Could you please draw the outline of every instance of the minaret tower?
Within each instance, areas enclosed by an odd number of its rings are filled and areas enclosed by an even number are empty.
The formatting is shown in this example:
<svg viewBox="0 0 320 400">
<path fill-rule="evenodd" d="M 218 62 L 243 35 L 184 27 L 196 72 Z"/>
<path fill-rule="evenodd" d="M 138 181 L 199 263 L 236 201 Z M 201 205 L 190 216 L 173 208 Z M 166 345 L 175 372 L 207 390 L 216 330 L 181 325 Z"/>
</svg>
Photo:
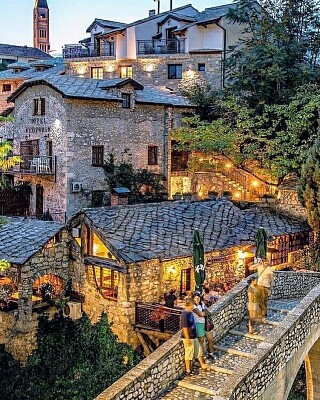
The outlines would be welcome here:
<svg viewBox="0 0 320 400">
<path fill-rule="evenodd" d="M 49 54 L 50 49 L 49 34 L 49 10 L 47 0 L 35 0 L 34 11 L 34 22 L 33 20 L 34 30 L 33 34 L 34 36 L 34 47 L 39 49 Z"/>
</svg>

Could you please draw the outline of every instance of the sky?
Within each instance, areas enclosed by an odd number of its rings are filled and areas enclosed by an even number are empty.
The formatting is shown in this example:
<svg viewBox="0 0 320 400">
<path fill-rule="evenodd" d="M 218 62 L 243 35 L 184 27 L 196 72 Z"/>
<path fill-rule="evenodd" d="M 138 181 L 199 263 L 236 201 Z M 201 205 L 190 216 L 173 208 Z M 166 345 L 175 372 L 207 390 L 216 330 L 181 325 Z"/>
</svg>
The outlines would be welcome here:
<svg viewBox="0 0 320 400">
<path fill-rule="evenodd" d="M 157 2 L 153 0 L 122 0 L 118 2 L 115 0 L 47 0 L 50 12 L 50 39 L 52 54 L 56 53 L 61 53 L 61 49 L 64 44 L 73 44 L 90 35 L 85 31 L 96 18 L 118 21 L 119 22 L 130 22 L 147 17 L 150 9 L 157 9 Z M 33 14 L 34 0 L 0 0 L 0 14 L 1 18 L 0 43 L 33 46 Z M 173 9 L 188 4 L 192 4 L 197 10 L 202 11 L 207 7 L 211 7 L 226 4 L 232 3 L 232 0 L 173 0 Z M 160 12 L 169 10 L 170 0 L 161 0 Z"/>
</svg>

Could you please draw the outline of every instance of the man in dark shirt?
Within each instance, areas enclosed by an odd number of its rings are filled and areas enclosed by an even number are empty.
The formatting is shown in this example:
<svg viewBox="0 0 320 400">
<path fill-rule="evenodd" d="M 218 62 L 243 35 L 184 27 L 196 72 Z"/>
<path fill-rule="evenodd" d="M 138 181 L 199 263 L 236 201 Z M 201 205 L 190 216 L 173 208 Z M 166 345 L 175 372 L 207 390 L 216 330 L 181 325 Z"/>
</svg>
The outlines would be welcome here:
<svg viewBox="0 0 320 400">
<path fill-rule="evenodd" d="M 175 289 L 170 289 L 169 294 L 168 292 L 165 296 L 165 306 L 167 307 L 174 308 L 175 305 L 177 305 L 177 298 L 175 294 Z"/>
<path fill-rule="evenodd" d="M 182 312 L 181 316 L 181 320 L 182 338 L 185 350 L 185 360 L 186 374 L 189 375 L 191 374 L 191 362 L 194 358 L 198 358 L 202 369 L 207 369 L 203 356 L 202 350 L 198 340 L 196 336 L 196 327 L 195 320 L 193 315 L 194 301 L 192 300 L 187 300 L 185 308 Z"/>
</svg>

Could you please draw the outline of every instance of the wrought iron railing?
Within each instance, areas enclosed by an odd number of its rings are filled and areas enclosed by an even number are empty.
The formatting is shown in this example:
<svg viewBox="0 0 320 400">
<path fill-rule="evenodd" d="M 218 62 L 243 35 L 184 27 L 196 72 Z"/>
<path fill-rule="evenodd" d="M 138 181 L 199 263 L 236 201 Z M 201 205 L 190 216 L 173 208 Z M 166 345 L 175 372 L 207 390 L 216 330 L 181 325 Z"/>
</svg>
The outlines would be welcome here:
<svg viewBox="0 0 320 400">
<path fill-rule="evenodd" d="M 170 54 L 185 53 L 185 39 L 180 39 L 172 38 L 174 39 L 162 40 L 137 40 L 137 55 L 152 54 Z"/>
<path fill-rule="evenodd" d="M 23 159 L 21 163 L 14 166 L 7 171 L 8 174 L 18 174 L 39 175 L 55 175 L 56 171 L 56 156 L 50 156 L 36 155 L 38 156 L 30 155 L 16 155 Z"/>
<path fill-rule="evenodd" d="M 141 325 L 145 327 L 157 330 L 161 330 L 161 324 L 160 319 L 164 319 L 164 332 L 175 333 L 179 331 L 180 327 L 180 320 L 182 309 L 178 308 L 169 308 L 159 304 L 145 303 L 136 303 L 135 312 L 135 325 Z"/>
<path fill-rule="evenodd" d="M 64 45 L 63 51 L 63 59 L 80 58 L 92 57 L 109 56 L 115 56 L 115 42 L 101 42 L 100 44 L 92 45 L 94 44 L 89 44 L 85 46 L 80 44 L 70 44 Z"/>
</svg>

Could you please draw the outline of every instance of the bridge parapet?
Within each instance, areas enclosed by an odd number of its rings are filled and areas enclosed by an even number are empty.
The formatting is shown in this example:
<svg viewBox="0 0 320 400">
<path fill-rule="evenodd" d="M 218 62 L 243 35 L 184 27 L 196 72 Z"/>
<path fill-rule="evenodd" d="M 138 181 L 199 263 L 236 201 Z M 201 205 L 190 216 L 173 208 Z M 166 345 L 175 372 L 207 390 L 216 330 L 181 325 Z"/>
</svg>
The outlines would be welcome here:
<svg viewBox="0 0 320 400">
<path fill-rule="evenodd" d="M 293 370 L 302 363 L 306 353 L 300 354 L 298 349 L 305 348 L 311 348 L 318 335 L 313 332 L 318 328 L 320 335 L 320 273 L 279 272 L 276 272 L 275 285 L 273 289 L 272 298 L 276 299 L 287 298 L 304 298 L 300 304 L 290 312 L 287 316 L 259 346 L 253 358 L 248 360 L 244 366 L 241 365 L 241 371 L 237 371 L 221 390 L 216 400 L 255 400 L 286 399 L 282 396 L 276 397 L 273 391 L 289 390 L 292 384 L 297 372 L 287 371 L 289 376 L 278 380 L 279 374 L 286 366 L 291 357 L 297 358 Z M 97 397 L 96 400 L 144 400 L 153 399 L 184 373 L 184 350 L 178 333 Z M 224 335 L 241 321 L 246 314 L 247 306 L 247 283 L 244 279 L 230 292 L 210 308 L 215 325 L 213 332 L 216 341 Z M 281 387 L 281 382 L 286 380 L 288 388 Z M 263 397 L 263 393 L 268 393 L 268 397 Z M 276 385 L 272 386 L 275 381 Z"/>
<path fill-rule="evenodd" d="M 233 375 L 232 380 L 233 385 L 221 391 L 221 395 L 224 399 L 233 400 L 245 400 L 249 398 L 252 400 L 286 399 L 288 395 L 299 368 L 310 350 L 314 344 L 319 339 L 320 331 L 320 283 L 310 291 L 309 291 L 301 301 L 287 316 L 257 348 L 253 359 L 248 360 L 244 368 L 243 367 Z M 316 282 L 319 277 L 306 274 L 304 277 L 300 275 L 295 283 L 304 282 L 307 286 L 312 281 Z M 283 283 L 287 282 L 284 278 Z"/>
</svg>

